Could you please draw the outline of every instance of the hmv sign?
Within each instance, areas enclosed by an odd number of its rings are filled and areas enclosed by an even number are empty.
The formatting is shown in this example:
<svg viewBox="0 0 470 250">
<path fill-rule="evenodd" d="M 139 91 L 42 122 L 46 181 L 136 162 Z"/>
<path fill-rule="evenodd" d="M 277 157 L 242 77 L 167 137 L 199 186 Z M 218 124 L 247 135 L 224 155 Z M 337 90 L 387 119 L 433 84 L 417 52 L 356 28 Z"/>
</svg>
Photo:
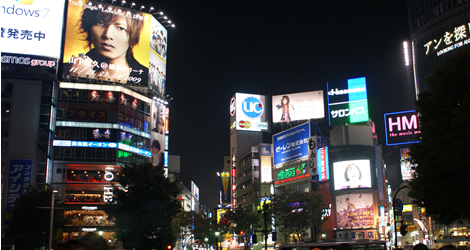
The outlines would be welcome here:
<svg viewBox="0 0 470 250">
<path fill-rule="evenodd" d="M 385 124 L 386 140 L 386 144 L 389 146 L 395 145 L 416 143 L 420 142 L 419 136 L 420 132 L 419 127 L 419 117 L 418 113 L 414 110 L 400 112 L 390 113 L 384 114 Z"/>
</svg>

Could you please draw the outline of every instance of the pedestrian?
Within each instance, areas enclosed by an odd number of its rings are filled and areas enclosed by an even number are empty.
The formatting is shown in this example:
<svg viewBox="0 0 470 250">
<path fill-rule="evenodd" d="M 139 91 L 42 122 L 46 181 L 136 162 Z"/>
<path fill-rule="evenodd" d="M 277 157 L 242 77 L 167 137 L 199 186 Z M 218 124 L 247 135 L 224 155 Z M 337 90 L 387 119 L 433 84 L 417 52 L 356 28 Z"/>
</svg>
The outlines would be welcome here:
<svg viewBox="0 0 470 250">
<path fill-rule="evenodd" d="M 429 250 L 427 246 L 421 243 L 417 244 L 413 247 L 413 250 Z"/>
</svg>

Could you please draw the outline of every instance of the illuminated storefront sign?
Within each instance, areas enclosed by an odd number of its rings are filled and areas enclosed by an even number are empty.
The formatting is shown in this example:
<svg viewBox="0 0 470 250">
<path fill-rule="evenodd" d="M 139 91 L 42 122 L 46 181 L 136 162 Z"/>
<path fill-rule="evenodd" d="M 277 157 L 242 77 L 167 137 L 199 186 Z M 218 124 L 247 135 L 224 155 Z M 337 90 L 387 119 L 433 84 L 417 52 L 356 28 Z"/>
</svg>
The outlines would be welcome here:
<svg viewBox="0 0 470 250">
<path fill-rule="evenodd" d="M 104 202 L 109 202 L 113 201 L 113 187 L 111 186 L 104 186 L 103 198 Z"/>
<path fill-rule="evenodd" d="M 282 164 L 294 160 L 308 157 L 308 140 L 311 136 L 310 135 L 310 122 L 308 122 L 284 131 L 280 133 L 273 135 L 273 165 Z"/>
<path fill-rule="evenodd" d="M 360 78 L 357 78 L 329 83 L 327 83 L 328 99 L 329 121 L 330 125 L 338 125 L 348 123 L 352 123 L 365 122 L 369 121 L 368 102 L 367 97 L 366 80 L 365 76 Z"/>
<path fill-rule="evenodd" d="M 388 146 L 395 145 L 405 144 L 418 143 L 419 141 L 418 137 L 420 133 L 419 126 L 419 114 L 414 110 L 400 112 L 390 113 L 384 114 L 385 124 L 386 139 L 386 143 Z"/>
<path fill-rule="evenodd" d="M 145 156 L 149 157 L 153 156 L 151 152 L 146 150 L 134 147 L 120 143 L 110 142 L 103 142 L 83 141 L 79 141 L 59 140 L 54 140 L 53 142 L 53 146 L 62 147 L 76 147 L 97 148 L 118 148 L 125 151 L 134 153 Z"/>
<path fill-rule="evenodd" d="M 377 233 L 375 229 L 373 230 L 362 229 L 360 230 L 336 231 L 336 241 L 352 240 L 367 239 L 372 240 L 377 239 Z"/>
<path fill-rule="evenodd" d="M 304 163 L 300 165 L 279 170 L 275 170 L 276 181 L 275 182 L 276 185 L 301 179 L 311 176 L 309 172 L 308 171 L 307 165 L 308 164 Z"/>
<path fill-rule="evenodd" d="M 460 47 L 465 46 L 470 44 L 470 38 L 468 38 L 470 34 L 469 32 L 470 28 L 470 22 L 453 28 L 452 30 L 445 31 L 444 35 L 438 38 L 429 41 L 423 45 L 425 51 L 425 55 L 427 55 L 431 52 L 436 52 L 437 56 L 439 56 Z"/>
</svg>

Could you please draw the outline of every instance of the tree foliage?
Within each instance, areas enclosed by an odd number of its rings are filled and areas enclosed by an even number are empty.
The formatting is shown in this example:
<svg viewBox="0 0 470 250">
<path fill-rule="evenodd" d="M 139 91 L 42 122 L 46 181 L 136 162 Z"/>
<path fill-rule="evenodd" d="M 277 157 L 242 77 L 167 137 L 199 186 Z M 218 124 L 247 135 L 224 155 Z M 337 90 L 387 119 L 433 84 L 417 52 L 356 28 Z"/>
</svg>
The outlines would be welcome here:
<svg viewBox="0 0 470 250">
<path fill-rule="evenodd" d="M 276 221 L 276 227 L 283 233 L 292 235 L 297 242 L 303 243 L 306 235 L 309 229 L 316 226 L 321 226 L 323 222 L 322 216 L 326 208 L 327 208 L 323 200 L 324 195 L 318 192 L 313 191 L 309 192 L 291 191 L 287 191 L 284 193 L 274 195 L 273 209 Z"/>
<path fill-rule="evenodd" d="M 23 194 L 16 200 L 14 208 L 12 211 L 10 223 L 7 232 L 7 236 L 12 237 L 15 242 L 15 249 L 38 249 L 48 245 L 49 241 L 50 221 L 52 191 L 40 191 L 35 189 L 31 191 Z M 54 207 L 58 209 L 54 209 L 54 213 L 53 236 L 57 234 L 58 229 L 63 228 L 66 219 L 63 214 L 63 209 L 60 209 L 61 206 L 58 202 L 57 195 L 55 200 Z M 59 240 L 54 237 L 52 246 Z"/>
<path fill-rule="evenodd" d="M 435 68 L 427 84 L 429 89 L 421 93 L 416 104 L 420 117 L 421 132 L 420 137 L 421 142 L 412 146 L 410 155 L 415 166 L 415 178 L 410 181 L 411 190 L 409 194 L 417 205 L 426 209 L 426 214 L 439 223 L 447 224 L 460 219 L 470 219 L 470 199 L 461 192 L 467 192 L 470 182 L 470 105 L 469 101 L 470 87 L 470 50 L 457 50 L 454 55 L 450 56 L 447 61 Z"/>
<path fill-rule="evenodd" d="M 167 245 L 172 245 L 176 242 L 177 234 L 172 226 L 172 220 L 177 214 L 181 212 L 181 205 L 177 197 L 181 190 L 175 183 L 164 177 L 164 172 L 163 168 L 154 167 L 150 164 L 140 164 L 142 165 L 127 166 L 123 168 L 119 180 L 121 188 L 115 187 L 113 203 L 107 206 L 106 211 L 111 217 L 115 218 L 116 238 L 121 241 L 126 249 L 132 249 L 135 247 L 144 247 L 147 249 L 165 249 Z"/>
<path fill-rule="evenodd" d="M 221 229 L 221 233 L 225 233 L 229 232 L 230 228 L 235 228 L 232 230 L 239 231 L 244 232 L 241 235 L 243 242 L 245 242 L 245 249 L 249 249 L 249 244 L 246 244 L 249 242 L 250 230 L 253 234 L 255 230 L 265 230 L 262 227 L 263 221 L 261 215 L 256 211 L 250 211 L 243 209 L 235 209 L 234 211 L 230 210 L 223 214 L 223 219 L 222 217 L 224 223 L 218 224 Z"/>
</svg>

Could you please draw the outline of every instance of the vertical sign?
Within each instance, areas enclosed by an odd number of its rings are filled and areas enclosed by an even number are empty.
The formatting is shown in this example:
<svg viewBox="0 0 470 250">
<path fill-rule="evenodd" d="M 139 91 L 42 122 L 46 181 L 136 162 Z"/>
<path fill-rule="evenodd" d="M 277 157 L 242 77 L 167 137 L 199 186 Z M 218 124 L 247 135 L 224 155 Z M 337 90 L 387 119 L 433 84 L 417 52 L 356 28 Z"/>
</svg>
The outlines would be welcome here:
<svg viewBox="0 0 470 250">
<path fill-rule="evenodd" d="M 268 183 L 272 182 L 272 174 L 271 153 L 271 146 L 269 145 L 260 145 L 261 149 L 260 160 L 261 164 L 260 165 L 261 174 L 260 179 L 261 177 L 261 183 Z"/>
<path fill-rule="evenodd" d="M 6 199 L 5 212 L 6 217 L 5 220 L 5 224 L 9 224 L 11 219 L 11 213 L 14 207 L 16 201 L 20 196 L 20 195 L 29 191 L 30 186 L 32 179 L 32 175 L 33 159 L 16 159 L 9 161 L 8 174 Z"/>
<path fill-rule="evenodd" d="M 319 177 L 319 181 L 325 181 L 329 179 L 329 170 L 328 151 L 328 146 L 323 146 L 325 147 L 318 148 L 317 151 L 317 157 L 318 163 L 317 163 L 320 175 Z"/>
<path fill-rule="evenodd" d="M 317 149 L 316 136 L 313 136 L 309 138 L 308 143 L 308 166 L 313 177 L 318 174 L 317 167 Z"/>
<path fill-rule="evenodd" d="M 232 209 L 235 209 L 236 207 L 236 157 L 234 153 L 232 156 Z"/>
</svg>

